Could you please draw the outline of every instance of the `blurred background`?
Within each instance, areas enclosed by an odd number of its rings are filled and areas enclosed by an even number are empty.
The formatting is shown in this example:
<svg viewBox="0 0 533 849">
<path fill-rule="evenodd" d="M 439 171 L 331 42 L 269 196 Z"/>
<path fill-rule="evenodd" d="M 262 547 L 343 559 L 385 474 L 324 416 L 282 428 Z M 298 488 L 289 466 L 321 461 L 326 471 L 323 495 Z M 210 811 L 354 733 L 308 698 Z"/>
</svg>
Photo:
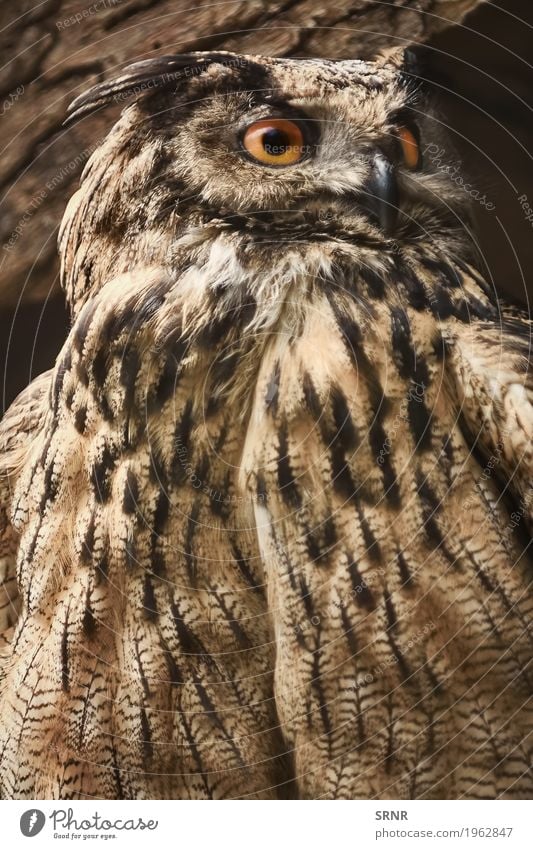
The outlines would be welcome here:
<svg viewBox="0 0 533 849">
<path fill-rule="evenodd" d="M 499 4 L 477 0 L 304 0 L 238 0 L 206 4 L 180 0 L 3 0 L 0 10 L 0 45 L 5 63 L 0 73 L 0 413 L 33 377 L 51 366 L 68 332 L 68 317 L 58 284 L 57 233 L 66 202 L 77 186 L 79 175 L 94 145 L 108 130 L 119 113 L 110 109 L 66 129 L 62 125 L 67 104 L 80 92 L 124 64 L 161 53 L 216 49 L 276 55 L 367 58 L 389 45 L 423 45 L 421 71 L 438 97 L 443 121 L 451 127 L 461 163 L 461 174 L 470 174 L 472 188 L 486 203 L 474 202 L 475 231 L 489 276 L 503 296 L 528 305 L 528 289 L 533 295 L 533 70 L 533 0 L 503 0 Z"/>
</svg>

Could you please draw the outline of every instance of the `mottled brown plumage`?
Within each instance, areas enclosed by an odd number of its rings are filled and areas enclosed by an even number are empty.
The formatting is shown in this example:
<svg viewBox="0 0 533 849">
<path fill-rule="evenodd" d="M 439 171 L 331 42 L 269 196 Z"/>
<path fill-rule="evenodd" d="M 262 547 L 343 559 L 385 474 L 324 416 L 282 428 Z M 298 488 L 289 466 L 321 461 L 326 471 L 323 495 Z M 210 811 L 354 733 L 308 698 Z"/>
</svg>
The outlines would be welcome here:
<svg viewBox="0 0 533 849">
<path fill-rule="evenodd" d="M 16 557 L 20 616 L 4 647 L 0 737 L 0 776 L 3 795 L 21 798 L 279 798 L 523 798 L 531 795 L 531 562 L 529 543 L 532 411 L 528 319 L 503 305 L 482 277 L 469 242 L 464 195 L 441 169 L 432 173 L 431 161 L 410 172 L 401 162 L 396 128 L 418 124 L 422 147 L 439 132 L 408 73 L 391 58 L 372 63 L 283 60 L 196 53 L 140 63 L 75 103 L 76 116 L 121 97 L 134 99 L 90 162 L 65 215 L 60 240 L 63 281 L 72 311 L 72 330 L 53 371 L 17 400 L 3 423 L 2 562 L 10 597 Z M 297 117 L 309 134 L 309 154 L 292 166 L 261 166 L 240 147 L 243 127 L 271 116 Z"/>
</svg>

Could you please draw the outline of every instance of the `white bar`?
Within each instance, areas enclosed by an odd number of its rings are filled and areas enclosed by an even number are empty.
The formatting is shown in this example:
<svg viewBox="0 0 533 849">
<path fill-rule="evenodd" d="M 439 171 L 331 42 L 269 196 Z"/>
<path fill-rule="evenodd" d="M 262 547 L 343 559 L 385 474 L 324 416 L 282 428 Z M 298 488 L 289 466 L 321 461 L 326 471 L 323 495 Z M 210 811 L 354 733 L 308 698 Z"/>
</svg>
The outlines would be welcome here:
<svg viewBox="0 0 533 849">
<path fill-rule="evenodd" d="M 230 801 L 226 802 L 184 801 L 97 801 L 39 802 L 0 801 L 1 839 L 3 847 L 56 847 L 67 844 L 110 846 L 190 849 L 333 849 L 368 849 L 372 847 L 408 847 L 414 849 L 477 847 L 526 849 L 533 846 L 530 801 L 412 801 L 408 802 L 342 801 L 336 802 L 314 801 Z M 36 831 L 43 819 L 39 811 L 46 817 L 41 831 L 35 835 L 35 843 L 21 832 L 20 821 L 23 815 L 26 829 L 31 818 Z M 144 829 L 108 828 L 105 819 L 119 826 L 129 820 L 137 825 L 140 817 L 144 823 Z M 97 813 L 99 828 L 92 827 Z M 492 834 L 492 829 L 500 830 L 500 835 Z M 394 835 L 385 838 L 384 831 Z M 69 826 L 68 810 L 72 812 Z M 425 831 L 427 836 L 416 836 Z"/>
</svg>

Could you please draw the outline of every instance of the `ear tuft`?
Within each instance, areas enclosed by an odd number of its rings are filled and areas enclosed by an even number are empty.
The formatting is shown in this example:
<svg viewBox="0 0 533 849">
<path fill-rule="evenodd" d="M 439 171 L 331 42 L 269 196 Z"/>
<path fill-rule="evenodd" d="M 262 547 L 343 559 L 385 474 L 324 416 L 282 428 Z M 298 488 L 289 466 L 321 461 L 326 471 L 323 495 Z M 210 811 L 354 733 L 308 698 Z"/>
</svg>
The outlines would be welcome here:
<svg viewBox="0 0 533 849">
<path fill-rule="evenodd" d="M 409 79 L 417 79 L 422 77 L 424 64 L 425 46 L 412 44 L 407 47 L 390 47 L 383 50 L 377 55 L 374 61 L 380 66 L 387 66 L 395 68 Z"/>
<path fill-rule="evenodd" d="M 201 73 L 213 63 L 230 66 L 245 63 L 244 58 L 228 52 L 210 53 L 197 53 L 160 56 L 129 65 L 115 76 L 90 88 L 75 99 L 68 108 L 65 124 L 69 124 L 81 117 L 113 103 L 122 103 L 133 97 L 147 96 L 157 91 L 168 90 L 188 77 Z"/>
<path fill-rule="evenodd" d="M 403 47 L 393 46 L 395 47 L 387 47 L 379 51 L 373 60 L 378 66 L 382 67 L 391 66 L 396 68 L 399 70 L 403 67 L 404 61 L 404 55 L 405 51 Z"/>
</svg>

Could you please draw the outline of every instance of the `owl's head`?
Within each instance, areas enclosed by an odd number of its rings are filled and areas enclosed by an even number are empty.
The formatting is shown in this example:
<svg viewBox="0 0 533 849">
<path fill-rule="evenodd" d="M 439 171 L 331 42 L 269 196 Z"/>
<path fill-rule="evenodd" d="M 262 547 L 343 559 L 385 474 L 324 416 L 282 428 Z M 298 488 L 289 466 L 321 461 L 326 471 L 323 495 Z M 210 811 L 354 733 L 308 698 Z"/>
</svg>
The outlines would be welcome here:
<svg viewBox="0 0 533 849">
<path fill-rule="evenodd" d="M 89 290 L 111 276 L 141 264 L 179 265 L 188 249 L 222 233 L 242 246 L 254 246 L 254 262 L 271 262 L 272 250 L 308 250 L 311 245 L 350 246 L 351 251 L 394 251 L 430 239 L 446 251 L 458 246 L 465 209 L 465 194 L 458 191 L 442 167 L 436 167 L 423 153 L 440 135 L 439 122 L 431 117 L 412 70 L 398 53 L 374 62 L 268 58 L 221 53 L 196 53 L 179 56 L 165 56 L 132 65 L 113 80 L 96 86 L 73 102 L 70 115 L 75 119 L 109 104 L 127 102 L 123 115 L 86 166 L 82 186 L 67 209 L 60 240 L 65 285 L 72 303 L 83 302 Z"/>
</svg>

